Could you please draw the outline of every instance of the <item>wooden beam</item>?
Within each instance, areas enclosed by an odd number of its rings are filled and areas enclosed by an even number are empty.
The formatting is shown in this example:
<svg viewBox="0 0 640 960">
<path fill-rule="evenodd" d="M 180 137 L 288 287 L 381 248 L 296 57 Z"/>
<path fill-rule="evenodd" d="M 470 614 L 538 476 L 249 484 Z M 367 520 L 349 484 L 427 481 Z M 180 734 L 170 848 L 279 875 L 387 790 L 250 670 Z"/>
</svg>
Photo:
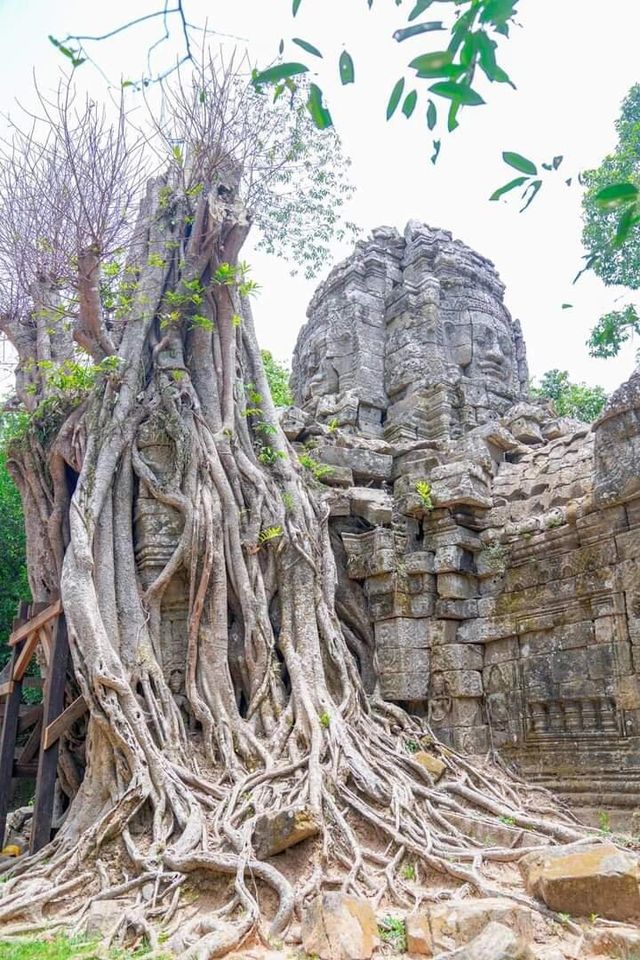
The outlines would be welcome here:
<svg viewBox="0 0 640 960">
<path fill-rule="evenodd" d="M 38 768 L 38 763 L 29 763 L 23 764 L 17 761 L 13 763 L 12 777 L 20 779 L 36 779 Z"/>
<path fill-rule="evenodd" d="M 31 835 L 31 853 L 35 853 L 50 842 L 59 746 L 58 738 L 47 748 L 41 743 Z M 65 615 L 60 615 L 58 619 L 51 654 L 51 663 L 45 687 L 45 697 L 43 707 L 43 728 L 45 731 L 64 710 L 64 695 L 69 657 L 69 647 Z"/>
<path fill-rule="evenodd" d="M 36 649 L 39 642 L 39 637 L 38 633 L 31 633 L 24 642 L 19 656 L 14 663 L 12 678 L 14 682 L 22 680 Z"/>
<path fill-rule="evenodd" d="M 14 682 L 12 689 L 5 700 L 5 707 L 0 736 L 0 845 L 4 845 L 4 837 L 11 792 L 15 750 L 19 716 L 21 692 L 21 682 Z M 21 653 L 23 644 L 19 641 L 13 648 L 11 662 L 13 668 Z"/>
<path fill-rule="evenodd" d="M 30 706 L 25 704 L 21 705 L 19 717 L 18 730 L 18 734 L 23 732 L 36 723 L 40 722 L 42 717 L 42 703 Z M 24 690 L 24 682 L 23 687 Z"/>
<path fill-rule="evenodd" d="M 84 697 L 81 695 L 75 700 L 50 724 L 46 728 L 44 733 L 43 742 L 44 749 L 48 749 L 71 725 L 71 724 L 86 712 L 87 706 Z"/>
<path fill-rule="evenodd" d="M 14 687 L 14 682 L 12 680 L 4 682 L 0 686 L 0 697 L 4 697 L 9 695 L 13 691 Z"/>
<path fill-rule="evenodd" d="M 17 763 L 21 765 L 30 763 L 38 753 L 41 741 L 42 729 L 41 719 L 34 726 L 30 734 L 17 759 Z"/>
<path fill-rule="evenodd" d="M 48 606 L 25 623 L 13 631 L 10 636 L 8 642 L 11 647 L 27 637 L 32 633 L 37 631 L 52 619 L 60 615 L 62 611 L 62 606 L 60 600 L 58 600 Z"/>
</svg>

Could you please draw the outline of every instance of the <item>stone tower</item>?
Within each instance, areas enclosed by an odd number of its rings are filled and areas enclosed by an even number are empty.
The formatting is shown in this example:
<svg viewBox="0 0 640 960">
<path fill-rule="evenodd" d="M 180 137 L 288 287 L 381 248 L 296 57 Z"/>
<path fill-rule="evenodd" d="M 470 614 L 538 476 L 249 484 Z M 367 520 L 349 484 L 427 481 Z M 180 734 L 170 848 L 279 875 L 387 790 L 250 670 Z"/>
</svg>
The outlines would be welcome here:
<svg viewBox="0 0 640 960">
<path fill-rule="evenodd" d="M 298 407 L 285 412 L 282 423 L 293 444 L 330 470 L 323 477 L 339 577 L 338 603 L 350 643 L 368 687 L 429 716 L 435 733 L 455 747 L 477 754 L 494 748 L 530 778 L 553 787 L 586 813 L 605 809 L 622 819 L 635 808 L 640 780 L 640 491 L 640 373 L 621 388 L 594 427 L 558 418 L 549 404 L 528 400 L 525 350 L 520 329 L 503 304 L 504 289 L 492 264 L 444 232 L 411 221 L 403 237 L 390 228 L 379 228 L 333 271 L 314 296 L 294 354 L 293 386 Z"/>
</svg>

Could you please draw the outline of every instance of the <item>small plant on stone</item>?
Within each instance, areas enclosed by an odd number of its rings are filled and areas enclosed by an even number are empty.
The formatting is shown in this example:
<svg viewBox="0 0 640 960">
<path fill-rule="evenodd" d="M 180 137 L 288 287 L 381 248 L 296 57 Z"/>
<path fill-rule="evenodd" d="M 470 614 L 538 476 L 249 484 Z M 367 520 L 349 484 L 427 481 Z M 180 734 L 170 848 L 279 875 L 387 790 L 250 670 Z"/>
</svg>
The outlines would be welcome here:
<svg viewBox="0 0 640 960">
<path fill-rule="evenodd" d="M 407 863 L 402 866 L 401 871 L 401 877 L 405 880 L 412 881 L 416 881 L 416 871 L 414 863 Z"/>
<path fill-rule="evenodd" d="M 512 826 L 516 824 L 516 820 L 511 816 L 503 815 L 499 817 L 500 822 L 506 825 Z"/>
<path fill-rule="evenodd" d="M 420 749 L 420 744 L 415 739 L 409 739 L 404 742 L 405 749 L 410 753 L 417 753 Z"/>
<path fill-rule="evenodd" d="M 329 728 L 330 724 L 330 717 L 327 712 L 323 712 L 319 717 L 319 721 L 322 727 L 325 729 Z"/>
<path fill-rule="evenodd" d="M 561 515 L 556 514 L 551 516 L 546 519 L 545 524 L 546 529 L 551 529 L 559 527 L 563 525 L 564 521 Z"/>
<path fill-rule="evenodd" d="M 600 830 L 604 833 L 611 834 L 611 826 L 609 814 L 605 811 L 600 811 L 598 815 L 598 821 Z"/>
<path fill-rule="evenodd" d="M 338 419 L 334 417 L 327 424 L 327 430 L 331 433 L 335 433 L 339 427 L 339 423 Z"/>
<path fill-rule="evenodd" d="M 293 494 L 288 491 L 282 492 L 282 502 L 286 510 L 290 511 L 294 508 L 295 502 Z"/>
<path fill-rule="evenodd" d="M 278 451 L 268 445 L 262 446 L 258 455 L 259 461 L 265 465 L 272 466 L 279 460 L 286 459 L 286 455 L 282 451 Z"/>
<path fill-rule="evenodd" d="M 265 544 L 272 540 L 279 538 L 283 535 L 283 530 L 281 526 L 272 526 L 262 530 L 259 535 L 259 540 L 260 544 Z"/>
<path fill-rule="evenodd" d="M 380 938 L 383 942 L 392 946 L 397 952 L 402 953 L 406 951 L 407 946 L 406 929 L 404 920 L 394 917 L 388 916 L 379 921 L 378 928 Z"/>
<path fill-rule="evenodd" d="M 415 486 L 415 489 L 425 510 L 430 511 L 434 509 L 434 504 L 432 498 L 432 488 L 430 483 L 425 480 L 418 480 Z"/>
<path fill-rule="evenodd" d="M 321 480 L 332 473 L 333 471 L 332 467 L 321 463 L 306 453 L 299 456 L 299 461 L 301 465 L 311 473 L 316 480 Z"/>
<path fill-rule="evenodd" d="M 506 569 L 509 553 L 508 548 L 496 540 L 486 546 L 482 552 L 482 556 L 490 570 L 501 574 Z"/>
<path fill-rule="evenodd" d="M 562 912 L 557 913 L 558 919 L 561 924 L 566 926 L 571 920 L 570 914 Z"/>
</svg>

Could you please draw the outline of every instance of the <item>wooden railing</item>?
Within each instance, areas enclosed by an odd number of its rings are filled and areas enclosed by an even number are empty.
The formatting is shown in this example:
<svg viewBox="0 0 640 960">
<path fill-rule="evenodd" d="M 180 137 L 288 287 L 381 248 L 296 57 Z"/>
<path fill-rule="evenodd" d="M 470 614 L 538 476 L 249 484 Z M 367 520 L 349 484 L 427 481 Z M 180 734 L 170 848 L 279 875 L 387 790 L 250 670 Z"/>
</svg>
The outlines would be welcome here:
<svg viewBox="0 0 640 960">
<path fill-rule="evenodd" d="M 8 642 L 12 650 L 11 660 L 0 675 L 0 704 L 4 705 L 0 738 L 0 842 L 4 837 L 13 779 L 23 777 L 33 778 L 36 782 L 30 849 L 33 854 L 50 841 L 51 836 L 60 736 L 87 710 L 83 696 L 75 698 L 65 709 L 65 697 L 70 661 L 66 623 L 61 603 L 57 601 L 47 604 L 22 605 Z M 22 689 L 30 680 L 24 676 L 39 644 L 42 650 L 46 672 L 43 688 L 43 703 L 31 706 L 21 703 Z M 30 734 L 17 752 L 18 738 L 30 728 Z"/>
</svg>

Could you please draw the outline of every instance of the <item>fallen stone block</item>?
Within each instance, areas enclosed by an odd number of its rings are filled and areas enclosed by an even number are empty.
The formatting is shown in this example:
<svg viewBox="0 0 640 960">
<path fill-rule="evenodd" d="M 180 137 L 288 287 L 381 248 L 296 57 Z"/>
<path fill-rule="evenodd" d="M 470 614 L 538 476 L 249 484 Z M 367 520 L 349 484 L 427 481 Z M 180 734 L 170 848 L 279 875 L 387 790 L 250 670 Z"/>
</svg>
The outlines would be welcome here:
<svg viewBox="0 0 640 960">
<path fill-rule="evenodd" d="M 441 951 L 466 944 L 483 933 L 488 926 L 501 927 L 510 930 L 518 942 L 524 944 L 533 939 L 535 933 L 532 912 L 527 907 L 507 899 L 497 898 L 479 898 L 459 901 L 448 901 L 431 907 L 428 914 L 434 947 Z"/>
<path fill-rule="evenodd" d="M 302 924 L 302 943 L 307 954 L 316 955 L 322 960 L 368 960 L 379 943 L 377 923 L 372 907 L 367 900 L 351 897 L 338 893 L 326 893 L 319 896 L 306 908 Z"/>
<path fill-rule="evenodd" d="M 413 755 L 412 759 L 426 769 L 436 781 L 442 776 L 446 769 L 446 765 L 441 759 L 430 754 L 425 751 L 418 751 Z"/>
<path fill-rule="evenodd" d="M 112 933 L 123 916 L 128 904 L 123 899 L 95 900 L 90 905 L 84 923 L 84 931 L 86 936 L 105 936 Z"/>
<path fill-rule="evenodd" d="M 407 949 L 408 953 L 431 957 L 433 954 L 433 943 L 429 923 L 427 916 L 416 912 L 407 916 L 405 921 Z"/>
<path fill-rule="evenodd" d="M 296 807 L 274 813 L 266 814 L 257 818 L 253 833 L 253 841 L 254 851 L 258 859 L 267 859 L 319 833 L 319 826 L 312 812 L 306 807 Z"/>
<path fill-rule="evenodd" d="M 520 867 L 528 892 L 545 902 L 551 910 L 576 916 L 596 914 L 601 917 L 614 920 L 640 920 L 640 862 L 637 856 L 617 848 L 611 842 L 579 847 L 553 847 L 527 855 L 520 862 Z"/>
<path fill-rule="evenodd" d="M 482 932 L 462 948 L 451 955 L 458 960 L 517 960 L 525 955 L 525 946 L 514 931 L 500 923 L 493 921 L 486 926 Z"/>
</svg>

